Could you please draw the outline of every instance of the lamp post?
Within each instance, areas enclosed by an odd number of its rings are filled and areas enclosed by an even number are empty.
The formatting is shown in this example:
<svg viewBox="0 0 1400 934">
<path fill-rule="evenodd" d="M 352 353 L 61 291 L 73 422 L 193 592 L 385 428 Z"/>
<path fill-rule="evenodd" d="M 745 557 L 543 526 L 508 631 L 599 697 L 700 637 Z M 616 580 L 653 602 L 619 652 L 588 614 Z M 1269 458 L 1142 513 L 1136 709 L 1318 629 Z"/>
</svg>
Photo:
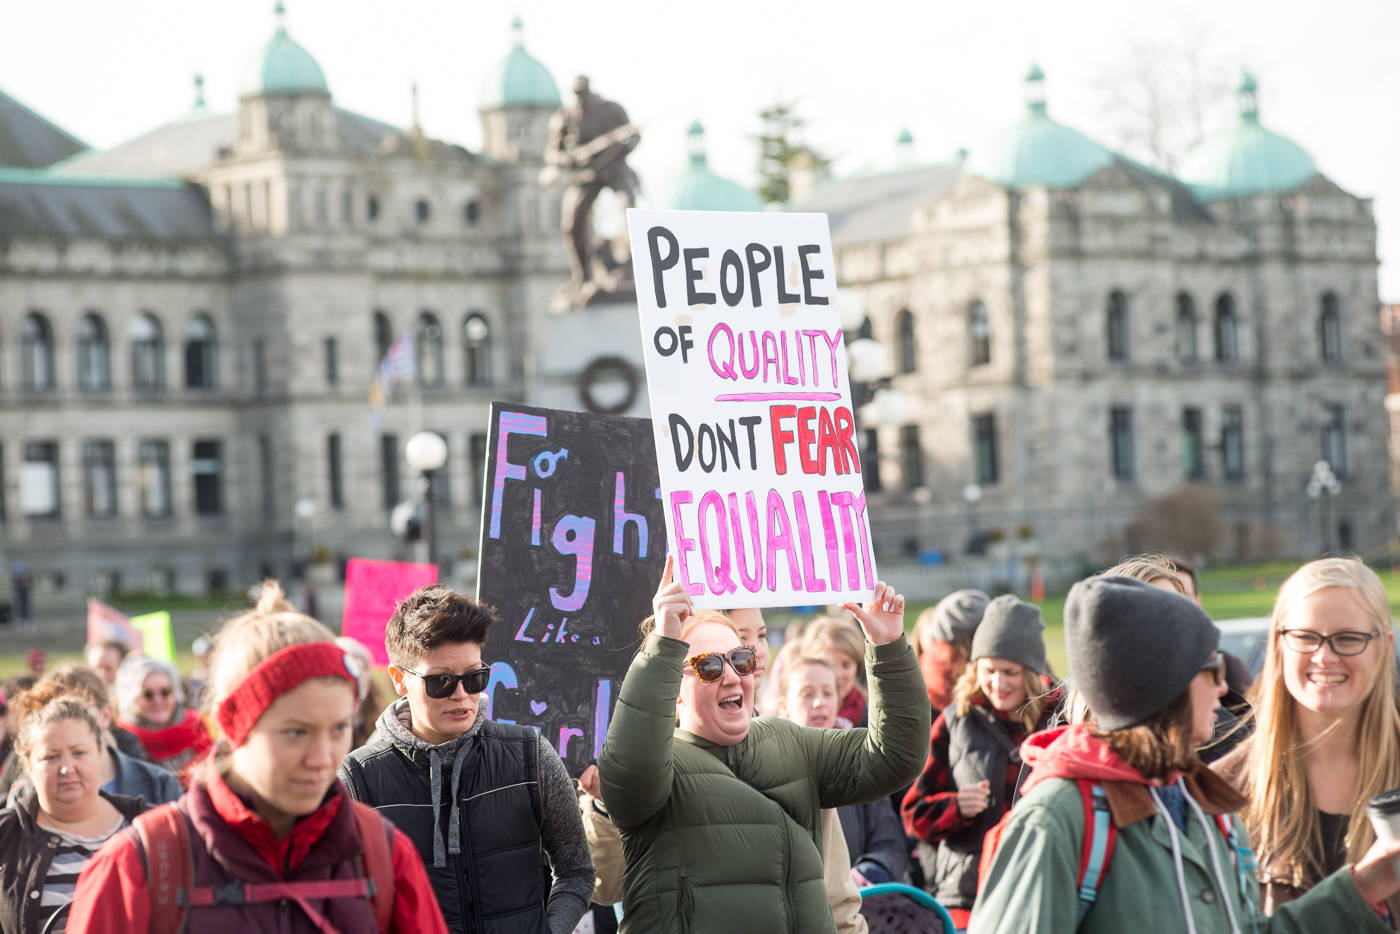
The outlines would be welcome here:
<svg viewBox="0 0 1400 934">
<path fill-rule="evenodd" d="M 437 542 L 435 508 L 433 492 L 433 474 L 443 466 L 447 458 L 448 450 L 445 440 L 434 432 L 424 430 L 416 433 L 409 438 L 405 447 L 405 458 L 410 467 L 420 475 L 421 485 L 423 537 L 426 543 L 427 563 L 437 565 Z"/>
<path fill-rule="evenodd" d="M 1318 518 L 1318 536 L 1320 553 L 1325 554 L 1330 552 L 1330 499 L 1341 492 L 1341 485 L 1328 461 L 1321 459 L 1315 462 L 1312 473 L 1305 487 L 1306 494 L 1313 502 Z M 1321 498 L 1321 509 L 1317 508 Z"/>
<path fill-rule="evenodd" d="M 305 540 L 305 558 L 299 560 L 300 577 L 303 589 L 303 609 L 305 613 L 315 619 L 317 609 L 314 585 L 312 578 L 312 566 L 315 556 L 315 535 L 314 518 L 317 510 L 315 501 L 306 497 L 297 500 L 294 506 L 295 518 L 303 525 Z M 294 560 L 296 560 L 295 553 L 300 549 L 294 548 Z"/>
<path fill-rule="evenodd" d="M 977 525 L 976 516 L 976 507 L 983 494 L 982 488 L 976 483 L 970 483 L 963 488 L 962 495 L 967 506 L 969 534 L 966 550 L 968 554 L 980 554 L 984 551 Z"/>
</svg>

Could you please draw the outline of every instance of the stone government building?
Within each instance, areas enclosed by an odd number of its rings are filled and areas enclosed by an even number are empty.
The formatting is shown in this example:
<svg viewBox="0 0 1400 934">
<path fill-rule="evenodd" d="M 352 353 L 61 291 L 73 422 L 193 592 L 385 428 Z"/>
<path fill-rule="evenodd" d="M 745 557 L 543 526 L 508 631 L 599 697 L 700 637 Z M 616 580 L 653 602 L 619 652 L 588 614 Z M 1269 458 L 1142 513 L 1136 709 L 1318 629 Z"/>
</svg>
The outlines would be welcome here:
<svg viewBox="0 0 1400 934">
<path fill-rule="evenodd" d="M 425 426 L 447 439 L 440 554 L 445 564 L 472 562 L 490 399 L 581 407 L 578 379 L 595 362 L 640 365 L 634 317 L 550 318 L 545 309 L 568 275 L 558 229 L 561 189 L 539 183 L 549 118 L 562 102 L 552 75 L 516 41 L 487 77 L 478 105 L 485 140 L 479 153 L 340 108 L 320 68 L 281 24 L 247 67 L 235 112 L 211 111 L 198 88 L 192 111 L 114 148 L 99 152 L 0 93 L 0 558 L 25 561 L 44 588 L 202 591 L 242 587 L 311 553 L 399 556 L 388 512 L 418 490 L 402 455 L 407 436 Z M 1122 158 L 1047 116 L 1040 73 L 1031 73 L 1024 119 L 968 158 L 825 180 L 789 207 L 829 212 L 843 286 L 864 296 L 869 331 L 894 352 L 894 384 L 915 400 L 906 423 L 872 429 L 881 455 L 867 460 L 875 541 L 884 556 L 961 552 L 975 530 L 1069 557 L 1112 548 L 1146 501 L 1192 481 L 1219 488 L 1230 541 L 1224 551 L 1370 549 L 1392 538 L 1383 341 L 1377 325 L 1376 236 L 1369 203 L 1323 178 L 1300 147 L 1260 127 L 1253 84 L 1242 86 L 1240 125 L 1205 144 L 1175 179 Z M 707 166 L 699 124 L 690 129 L 691 154 L 659 206 L 695 209 L 756 209 L 757 199 Z M 405 333 L 412 338 L 417 380 L 370 421 L 366 398 L 381 357 Z M 1342 493 L 1321 513 L 1302 488 L 1320 456 L 1342 477 Z M 647 414 L 645 391 L 613 402 L 630 414 Z M 542 339 L 567 334 L 572 360 Z M 973 482 L 983 495 L 971 506 L 960 491 Z M 311 518 L 295 517 L 300 500 L 316 505 Z"/>
</svg>

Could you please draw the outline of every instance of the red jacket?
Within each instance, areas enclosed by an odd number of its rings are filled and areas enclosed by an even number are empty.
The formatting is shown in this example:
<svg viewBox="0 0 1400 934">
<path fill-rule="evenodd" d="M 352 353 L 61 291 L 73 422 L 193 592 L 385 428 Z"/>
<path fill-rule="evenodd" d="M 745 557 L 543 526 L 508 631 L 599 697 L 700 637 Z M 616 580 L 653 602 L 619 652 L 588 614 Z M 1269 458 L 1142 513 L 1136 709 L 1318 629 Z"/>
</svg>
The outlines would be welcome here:
<svg viewBox="0 0 1400 934">
<path fill-rule="evenodd" d="M 191 843 L 195 853 L 194 886 L 221 885 L 233 878 L 252 883 L 359 876 L 362 847 L 353 809 L 357 807 L 338 780 L 321 808 L 298 821 L 289 834 L 278 841 L 267 823 L 210 770 L 176 804 L 192 824 Z M 115 836 L 88 862 L 77 884 L 68 930 L 96 934 L 139 934 L 150 931 L 151 911 L 147 874 L 134 829 Z M 394 902 L 392 932 L 399 934 L 447 934 L 447 929 L 413 842 L 395 828 L 393 840 Z M 187 929 L 202 934 L 249 934 L 253 931 L 286 934 L 317 931 L 316 925 L 294 904 L 271 903 L 191 909 Z M 368 903 L 338 899 L 322 902 L 322 911 L 344 934 L 375 931 Z"/>
</svg>

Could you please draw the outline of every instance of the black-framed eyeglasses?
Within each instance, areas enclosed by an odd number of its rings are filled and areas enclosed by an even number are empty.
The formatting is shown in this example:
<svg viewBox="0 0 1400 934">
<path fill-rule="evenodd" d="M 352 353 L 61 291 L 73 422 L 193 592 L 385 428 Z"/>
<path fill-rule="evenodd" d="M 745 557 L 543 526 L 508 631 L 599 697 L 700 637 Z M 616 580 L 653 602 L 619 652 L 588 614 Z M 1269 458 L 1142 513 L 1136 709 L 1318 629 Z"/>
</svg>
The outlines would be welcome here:
<svg viewBox="0 0 1400 934">
<path fill-rule="evenodd" d="M 743 645 L 722 653 L 717 652 L 698 654 L 687 659 L 685 664 L 693 670 L 698 680 L 705 683 L 712 683 L 722 679 L 724 666 L 727 661 L 738 676 L 751 675 L 757 668 L 757 652 L 754 646 Z"/>
<path fill-rule="evenodd" d="M 1211 674 L 1216 685 L 1218 686 L 1226 683 L 1226 661 L 1222 653 L 1216 652 L 1207 664 L 1201 669 L 1202 673 L 1207 673 Z"/>
<path fill-rule="evenodd" d="M 1279 633 L 1285 645 L 1291 650 L 1304 654 L 1313 653 L 1325 642 L 1334 654 L 1341 656 L 1355 656 L 1363 653 L 1372 639 L 1379 637 L 1379 632 L 1343 631 L 1326 635 L 1307 629 L 1281 629 Z"/>
<path fill-rule="evenodd" d="M 429 697 L 437 699 L 446 698 L 455 693 L 456 687 L 459 682 L 468 694 L 478 694 L 483 692 L 489 684 L 491 669 L 488 665 L 459 674 L 424 674 L 405 668 L 399 669 L 418 678 L 423 682 L 425 692 Z"/>
</svg>

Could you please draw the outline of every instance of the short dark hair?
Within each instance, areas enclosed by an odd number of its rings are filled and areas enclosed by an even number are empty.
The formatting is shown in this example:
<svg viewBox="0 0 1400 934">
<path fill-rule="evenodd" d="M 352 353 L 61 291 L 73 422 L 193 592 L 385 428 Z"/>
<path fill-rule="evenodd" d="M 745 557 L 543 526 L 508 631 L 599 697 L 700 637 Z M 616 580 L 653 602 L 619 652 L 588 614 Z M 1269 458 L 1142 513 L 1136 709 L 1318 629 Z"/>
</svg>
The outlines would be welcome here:
<svg viewBox="0 0 1400 934">
<path fill-rule="evenodd" d="M 103 640 L 97 644 L 104 652 L 108 650 L 113 650 L 117 651 L 121 659 L 125 659 L 130 652 L 129 646 L 124 642 L 115 638 L 109 638 Z"/>
<path fill-rule="evenodd" d="M 1196 570 L 1189 564 L 1177 557 L 1169 555 L 1169 559 L 1180 575 L 1190 578 L 1192 589 L 1192 593 L 1199 596 L 1199 580 Z"/>
<path fill-rule="evenodd" d="M 469 642 L 484 646 L 489 628 L 498 620 L 495 611 L 490 605 L 477 602 L 442 585 L 431 585 L 418 589 L 404 599 L 386 625 L 385 644 L 391 664 L 402 667 L 441 645 Z"/>
</svg>

